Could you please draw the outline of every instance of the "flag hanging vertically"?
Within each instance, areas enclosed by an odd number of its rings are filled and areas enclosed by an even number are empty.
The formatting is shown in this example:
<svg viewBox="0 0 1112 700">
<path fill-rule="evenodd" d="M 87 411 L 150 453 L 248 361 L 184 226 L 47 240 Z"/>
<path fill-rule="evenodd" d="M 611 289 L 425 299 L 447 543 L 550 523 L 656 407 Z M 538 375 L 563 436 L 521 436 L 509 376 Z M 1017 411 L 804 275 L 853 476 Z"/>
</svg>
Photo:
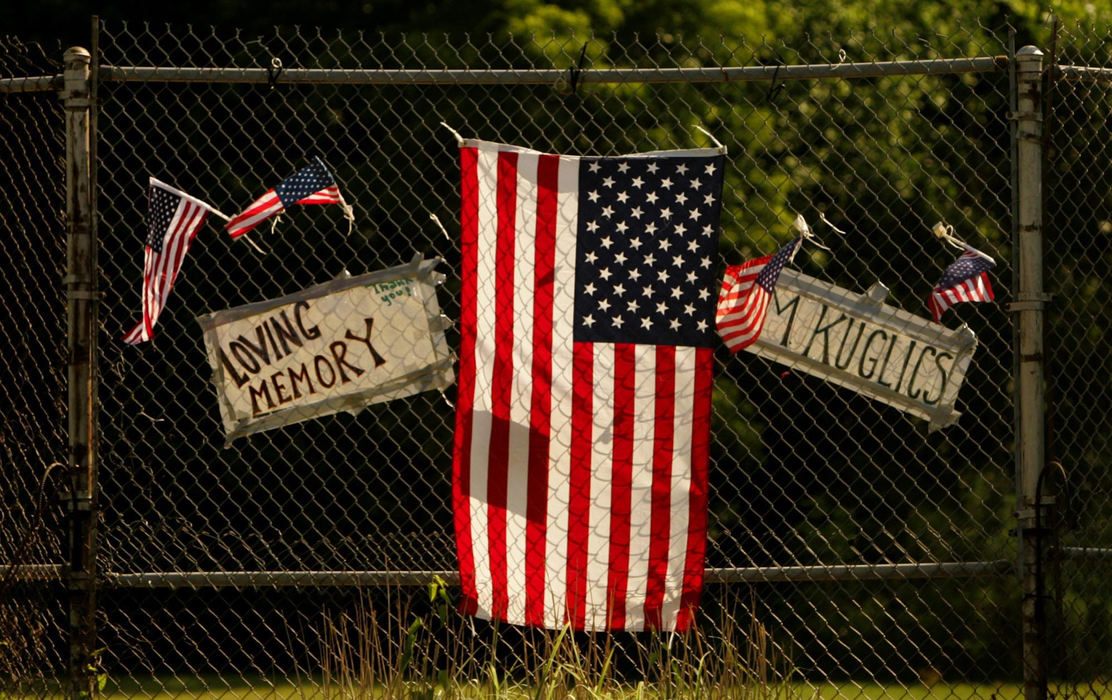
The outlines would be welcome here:
<svg viewBox="0 0 1112 700">
<path fill-rule="evenodd" d="M 934 321 L 938 323 L 946 310 L 955 304 L 961 302 L 984 302 L 993 300 L 994 296 L 987 272 L 995 267 L 995 262 L 986 255 L 967 246 L 965 251 L 944 272 L 940 280 L 928 296 L 928 305 Z"/>
<path fill-rule="evenodd" d="M 792 259 L 804 236 L 800 234 L 775 254 L 755 259 L 740 265 L 727 267 L 721 287 L 716 314 L 717 330 L 723 341 L 731 352 L 736 353 L 757 340 L 763 327 L 767 313 L 767 307 L 782 269 Z"/>
<path fill-rule="evenodd" d="M 150 181 L 148 223 L 148 235 L 146 240 L 142 292 L 142 320 L 123 337 L 124 342 L 135 345 L 153 338 L 153 328 L 164 307 L 179 270 L 199 228 L 210 212 L 217 212 L 213 207 L 152 177 Z"/>
<path fill-rule="evenodd" d="M 552 628 L 639 630 L 688 628 L 702 588 L 706 529 L 707 469 L 713 364 L 715 265 L 724 151 L 705 149 L 609 157 L 579 157 L 545 154 L 513 146 L 470 140 L 461 141 L 461 339 L 453 477 L 453 503 L 464 612 L 491 619 Z"/>
<path fill-rule="evenodd" d="M 283 181 L 274 188 L 268 191 L 225 225 L 230 236 L 237 237 L 246 233 L 268 218 L 280 213 L 290 206 L 297 204 L 341 204 L 345 209 L 345 214 L 352 219 L 351 213 L 331 173 L 319 157 L 313 157 L 311 164 Z"/>
</svg>

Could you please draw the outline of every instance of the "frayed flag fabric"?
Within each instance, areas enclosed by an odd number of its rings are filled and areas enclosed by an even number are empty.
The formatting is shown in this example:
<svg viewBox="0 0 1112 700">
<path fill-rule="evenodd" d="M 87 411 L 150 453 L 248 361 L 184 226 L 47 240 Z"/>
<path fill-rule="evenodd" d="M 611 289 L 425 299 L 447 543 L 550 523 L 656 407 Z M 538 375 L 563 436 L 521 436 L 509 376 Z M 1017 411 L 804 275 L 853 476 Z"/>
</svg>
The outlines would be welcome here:
<svg viewBox="0 0 1112 700">
<path fill-rule="evenodd" d="M 775 254 L 755 259 L 740 265 L 727 267 L 719 295 L 716 316 L 716 323 L 718 334 L 731 352 L 735 353 L 747 347 L 758 339 L 764 324 L 770 299 L 783 268 L 793 257 L 803 239 L 802 235 L 795 238 Z"/>
<path fill-rule="evenodd" d="M 142 292 L 142 321 L 123 337 L 124 343 L 135 344 L 150 340 L 153 336 L 153 329 L 163 309 L 187 253 L 198 231 L 210 212 L 219 213 L 211 206 L 152 177 L 150 181 L 148 224 L 148 235 L 146 240 Z"/>
<path fill-rule="evenodd" d="M 934 322 L 940 322 L 941 316 L 947 309 L 960 302 L 986 302 L 994 300 L 994 295 L 987 272 L 995 267 L 995 261 L 976 250 L 967 247 L 966 251 L 944 271 L 942 277 L 928 297 L 928 305 Z"/>
<path fill-rule="evenodd" d="M 461 339 L 453 470 L 453 504 L 463 612 L 487 619 L 558 629 L 597 630 L 690 629 L 703 582 L 713 359 L 715 267 L 724 157 L 718 148 L 607 157 L 553 155 L 506 145 L 464 139 L 461 143 Z"/>
<path fill-rule="evenodd" d="M 347 206 L 331 173 L 319 157 L 314 157 L 310 165 L 285 180 L 259 198 L 242 212 L 231 219 L 225 226 L 231 237 L 236 238 L 248 232 L 265 220 L 282 212 L 294 204 L 339 204 L 345 207 L 345 213 L 350 217 Z"/>
</svg>

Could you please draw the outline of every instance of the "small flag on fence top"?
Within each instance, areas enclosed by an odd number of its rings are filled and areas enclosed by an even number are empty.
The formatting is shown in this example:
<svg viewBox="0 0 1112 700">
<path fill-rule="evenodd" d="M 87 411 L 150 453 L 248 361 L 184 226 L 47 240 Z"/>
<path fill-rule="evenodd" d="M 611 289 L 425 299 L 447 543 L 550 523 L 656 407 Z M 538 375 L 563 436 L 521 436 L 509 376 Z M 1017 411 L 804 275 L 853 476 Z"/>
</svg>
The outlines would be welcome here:
<svg viewBox="0 0 1112 700">
<path fill-rule="evenodd" d="M 319 157 L 314 157 L 310 165 L 297 172 L 263 195 L 242 212 L 231 219 L 226 225 L 229 235 L 234 238 L 247 233 L 263 221 L 296 204 L 341 204 L 345 209 L 345 215 L 353 219 L 350 208 L 345 202 L 331 173 Z"/>
<path fill-rule="evenodd" d="M 717 306 L 716 324 L 719 335 L 730 351 L 735 353 L 750 345 L 758 339 L 764 324 L 770 299 L 783 268 L 791 260 L 802 241 L 802 234 L 791 241 L 775 254 L 755 259 L 740 265 L 727 267 L 723 280 Z"/>
<path fill-rule="evenodd" d="M 166 303 L 169 294 L 186 255 L 198 231 L 210 212 L 220 213 L 209 205 L 167 185 L 152 177 L 150 181 L 148 222 L 148 235 L 146 241 L 142 293 L 142 321 L 123 337 L 124 342 L 135 345 L 153 338 L 153 328 Z"/>
<path fill-rule="evenodd" d="M 967 247 L 966 251 L 944 271 L 942 277 L 928 297 L 928 305 L 934 321 L 938 323 L 943 313 L 952 306 L 961 302 L 985 302 L 994 300 L 994 296 L 987 272 L 995 267 L 995 262 L 983 253 Z"/>
<path fill-rule="evenodd" d="M 718 148 L 612 157 L 564 157 L 501 144 L 461 141 L 461 340 L 454 456 L 453 498 L 463 611 L 484 618 L 543 627 L 588 630 L 688 629 L 702 588 L 706 529 L 707 474 L 713 366 L 715 265 L 724 157 Z"/>
</svg>

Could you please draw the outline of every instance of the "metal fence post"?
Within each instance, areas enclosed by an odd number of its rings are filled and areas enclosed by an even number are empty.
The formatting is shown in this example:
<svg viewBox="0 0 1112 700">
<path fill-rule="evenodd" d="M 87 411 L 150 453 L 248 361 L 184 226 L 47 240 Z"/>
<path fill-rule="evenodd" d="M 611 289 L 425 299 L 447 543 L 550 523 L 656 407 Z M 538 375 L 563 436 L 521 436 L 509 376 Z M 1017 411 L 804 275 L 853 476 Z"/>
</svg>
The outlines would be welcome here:
<svg viewBox="0 0 1112 700">
<path fill-rule="evenodd" d="M 91 697 L 96 690 L 95 627 L 96 597 L 96 453 L 95 430 L 96 380 L 94 359 L 96 355 L 96 248 L 91 177 L 91 143 L 90 54 L 85 48 L 73 47 L 64 53 L 64 85 L 62 95 L 65 109 L 66 155 L 67 270 L 64 282 L 67 291 L 68 411 L 70 490 L 64 497 L 68 518 L 68 582 L 70 602 L 69 635 L 69 680 L 71 698 Z"/>
<path fill-rule="evenodd" d="M 1020 574 L 1023 594 L 1022 609 L 1023 669 L 1025 696 L 1027 700 L 1047 697 L 1047 682 L 1044 609 L 1039 598 L 1040 556 L 1038 524 L 1047 520 L 1038 516 L 1037 485 L 1044 462 L 1044 364 L 1043 311 L 1046 297 L 1043 291 L 1043 242 L 1042 165 L 1043 161 L 1041 83 L 1043 52 L 1035 47 L 1026 45 L 1016 53 L 1017 126 L 1015 130 L 1017 163 L 1016 232 L 1016 294 L 1012 309 L 1016 314 L 1018 336 L 1015 350 L 1017 523 L 1020 539 Z"/>
</svg>

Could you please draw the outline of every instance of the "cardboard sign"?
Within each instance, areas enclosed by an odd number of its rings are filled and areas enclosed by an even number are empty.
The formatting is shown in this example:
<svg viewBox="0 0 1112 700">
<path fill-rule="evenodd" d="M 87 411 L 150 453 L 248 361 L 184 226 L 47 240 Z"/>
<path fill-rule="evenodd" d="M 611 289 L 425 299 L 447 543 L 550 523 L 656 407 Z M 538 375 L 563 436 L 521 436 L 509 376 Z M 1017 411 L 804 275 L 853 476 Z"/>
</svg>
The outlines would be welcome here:
<svg viewBox="0 0 1112 700">
<path fill-rule="evenodd" d="M 250 304 L 200 317 L 227 440 L 341 411 L 357 412 L 369 404 L 450 386 L 454 379 L 452 360 L 443 332 L 450 324 L 441 314 L 434 290 L 444 277 L 432 270 L 439 260 L 415 260 L 410 264 L 355 277 L 340 278 L 278 299 Z"/>
<path fill-rule="evenodd" d="M 760 339 L 747 348 L 751 352 L 871 397 L 928 421 L 932 430 L 952 424 L 960 415 L 953 407 L 978 341 L 967 325 L 955 331 L 882 303 L 889 290 L 877 282 L 864 296 L 788 269 L 782 270 Z"/>
</svg>

